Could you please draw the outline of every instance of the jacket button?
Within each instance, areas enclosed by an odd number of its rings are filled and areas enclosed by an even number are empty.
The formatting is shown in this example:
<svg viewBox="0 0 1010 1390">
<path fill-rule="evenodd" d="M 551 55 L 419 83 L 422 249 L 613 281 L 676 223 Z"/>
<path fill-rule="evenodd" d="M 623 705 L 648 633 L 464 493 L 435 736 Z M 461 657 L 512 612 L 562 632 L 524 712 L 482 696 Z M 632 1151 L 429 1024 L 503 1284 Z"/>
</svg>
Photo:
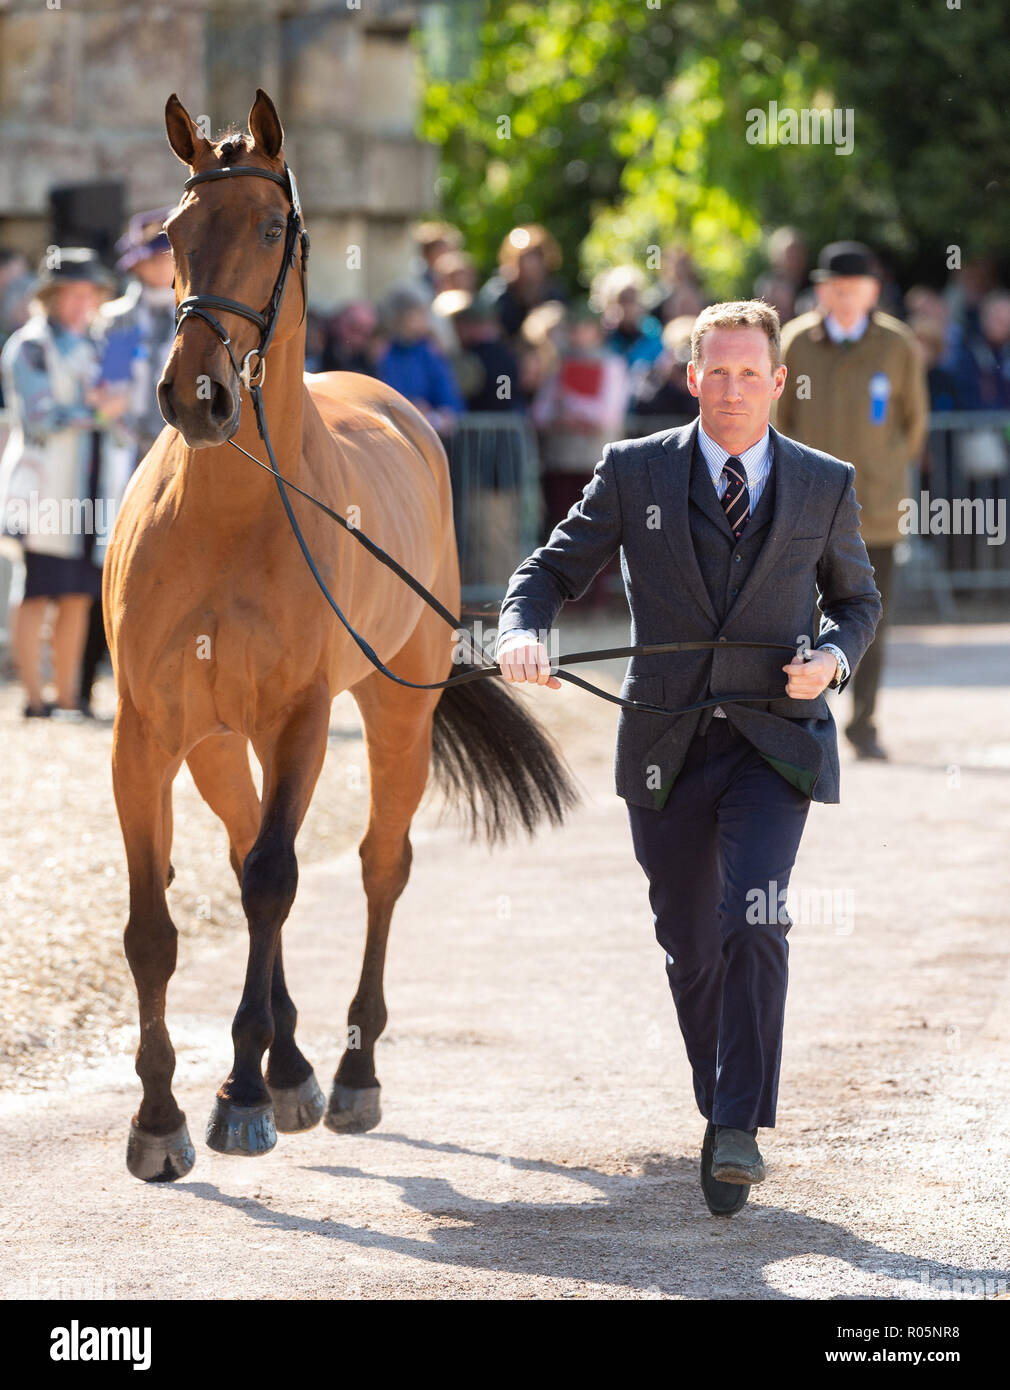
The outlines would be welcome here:
<svg viewBox="0 0 1010 1390">
<path fill-rule="evenodd" d="M 727 641 L 727 639 L 725 636 L 721 636 L 718 638 L 718 642 L 723 643 Z"/>
<path fill-rule="evenodd" d="M 740 563 L 742 559 L 742 558 L 739 554 L 734 557 L 734 559 L 736 563 Z"/>
</svg>

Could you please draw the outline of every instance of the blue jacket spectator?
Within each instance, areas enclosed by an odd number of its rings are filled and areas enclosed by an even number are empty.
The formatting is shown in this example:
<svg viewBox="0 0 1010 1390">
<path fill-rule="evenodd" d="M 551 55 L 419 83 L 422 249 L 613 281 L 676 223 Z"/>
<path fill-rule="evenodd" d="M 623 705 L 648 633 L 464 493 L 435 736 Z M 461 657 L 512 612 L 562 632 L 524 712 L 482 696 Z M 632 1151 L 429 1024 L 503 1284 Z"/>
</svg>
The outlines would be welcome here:
<svg viewBox="0 0 1010 1390">
<path fill-rule="evenodd" d="M 453 417 L 464 410 L 464 402 L 448 362 L 430 340 L 431 327 L 429 307 L 413 289 L 403 289 L 392 292 L 385 307 L 390 339 L 388 346 L 377 362 L 376 375 L 402 394 L 421 410 L 437 430 L 451 428 Z"/>
</svg>

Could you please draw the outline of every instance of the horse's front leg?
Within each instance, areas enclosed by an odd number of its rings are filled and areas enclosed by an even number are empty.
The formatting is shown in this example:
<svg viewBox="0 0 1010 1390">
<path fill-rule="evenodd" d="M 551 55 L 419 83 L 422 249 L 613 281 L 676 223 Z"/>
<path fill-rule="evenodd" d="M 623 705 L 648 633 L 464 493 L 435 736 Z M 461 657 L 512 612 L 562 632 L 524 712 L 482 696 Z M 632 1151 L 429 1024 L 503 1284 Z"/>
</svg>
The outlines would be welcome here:
<svg viewBox="0 0 1010 1390">
<path fill-rule="evenodd" d="M 329 690 L 322 684 L 311 692 L 278 730 L 255 745 L 264 770 L 263 811 L 259 834 L 242 865 L 242 900 L 249 929 L 249 954 L 243 994 L 233 1023 L 234 1065 L 218 1092 L 206 1134 L 208 1146 L 220 1152 L 256 1155 L 269 1151 L 277 1140 L 272 1098 L 262 1075 L 262 1057 L 276 1036 L 273 1006 L 275 972 L 281 931 L 294 899 L 297 883 L 295 837 L 308 807 L 325 754 L 330 705 Z"/>
<path fill-rule="evenodd" d="M 274 961 L 271 991 L 271 1002 L 274 1024 L 274 1033 L 269 1052 L 266 1081 L 274 1109 L 276 1129 L 280 1132 L 300 1132 L 314 1127 L 323 1116 L 327 1100 L 319 1086 L 312 1067 L 298 1048 L 295 1039 L 297 1012 L 286 986 L 282 957 L 282 941 L 278 940 Z"/>
<path fill-rule="evenodd" d="M 175 1057 L 165 1020 L 166 991 L 176 964 L 177 933 L 166 904 L 171 834 L 171 784 L 180 761 L 169 759 L 153 738 L 128 697 L 122 697 L 117 711 L 113 744 L 113 787 L 125 845 L 129 876 L 130 907 L 124 945 L 138 995 L 140 1038 L 135 1067 L 143 1085 L 143 1099 L 131 1125 L 126 1166 L 134 1176 L 147 1181 L 172 1181 L 188 1173 L 196 1160 L 184 1116 L 172 1092 Z"/>
</svg>

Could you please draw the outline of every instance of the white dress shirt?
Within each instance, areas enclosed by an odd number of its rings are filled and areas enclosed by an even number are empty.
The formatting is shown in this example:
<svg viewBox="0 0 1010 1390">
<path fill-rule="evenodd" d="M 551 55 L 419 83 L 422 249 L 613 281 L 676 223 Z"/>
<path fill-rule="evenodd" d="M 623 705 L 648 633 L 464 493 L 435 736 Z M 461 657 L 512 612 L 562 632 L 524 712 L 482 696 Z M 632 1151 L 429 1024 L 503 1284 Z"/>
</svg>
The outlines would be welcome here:
<svg viewBox="0 0 1010 1390">
<path fill-rule="evenodd" d="M 824 324 L 825 329 L 834 342 L 857 341 L 863 336 L 869 324 L 869 318 L 868 314 L 863 314 L 853 327 L 848 330 L 844 329 L 832 313 L 825 315 Z"/>
</svg>

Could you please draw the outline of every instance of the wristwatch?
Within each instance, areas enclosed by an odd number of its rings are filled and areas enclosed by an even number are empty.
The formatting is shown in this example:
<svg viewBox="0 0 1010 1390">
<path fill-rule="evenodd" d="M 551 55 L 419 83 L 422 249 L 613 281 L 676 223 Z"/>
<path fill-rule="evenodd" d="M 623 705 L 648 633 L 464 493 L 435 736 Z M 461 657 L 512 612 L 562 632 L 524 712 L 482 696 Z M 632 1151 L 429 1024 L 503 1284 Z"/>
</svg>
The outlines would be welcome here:
<svg viewBox="0 0 1010 1390">
<path fill-rule="evenodd" d="M 848 663 L 844 653 L 836 646 L 830 643 L 826 643 L 815 650 L 829 652 L 836 657 L 837 669 L 835 676 L 826 688 L 831 689 L 838 689 L 849 673 Z"/>
</svg>

